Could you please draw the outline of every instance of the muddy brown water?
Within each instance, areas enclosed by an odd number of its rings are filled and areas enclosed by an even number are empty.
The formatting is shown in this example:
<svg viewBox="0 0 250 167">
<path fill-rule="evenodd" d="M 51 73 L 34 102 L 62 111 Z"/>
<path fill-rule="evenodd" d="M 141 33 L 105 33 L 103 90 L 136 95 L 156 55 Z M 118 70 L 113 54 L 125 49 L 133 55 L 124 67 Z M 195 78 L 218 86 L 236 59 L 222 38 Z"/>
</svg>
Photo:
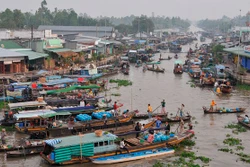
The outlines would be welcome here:
<svg viewBox="0 0 250 167">
<path fill-rule="evenodd" d="M 160 67 L 165 68 L 165 73 L 156 73 L 149 71 L 143 72 L 141 67 L 136 69 L 132 64 L 131 67 L 130 74 L 127 76 L 120 74 L 107 79 L 128 79 L 133 81 L 133 85 L 127 87 L 113 88 L 117 85 L 107 85 L 113 89 L 111 89 L 107 94 L 116 93 L 121 93 L 121 96 L 114 97 L 112 96 L 113 101 L 117 101 L 123 104 L 122 110 L 129 109 L 137 109 L 141 112 L 146 112 L 148 103 L 150 103 L 154 109 L 161 104 L 159 103 L 165 98 L 167 111 L 175 115 L 178 107 L 180 107 L 182 103 L 185 104 L 185 111 L 190 111 L 191 115 L 195 117 L 193 123 L 196 134 L 194 139 L 196 144 L 192 149 L 196 154 L 208 157 L 212 159 L 208 166 L 215 167 L 233 167 L 237 166 L 246 167 L 250 166 L 250 165 L 239 161 L 237 163 L 238 156 L 229 153 L 219 152 L 218 149 L 224 146 L 223 141 L 226 137 L 226 134 L 231 134 L 232 130 L 223 128 L 229 123 L 236 122 L 236 115 L 232 114 L 218 115 L 220 114 L 208 115 L 203 114 L 202 106 L 208 106 L 213 98 L 220 107 L 239 107 L 239 106 L 248 108 L 250 102 L 250 98 L 244 96 L 243 92 L 240 92 L 236 90 L 233 91 L 232 95 L 218 97 L 211 90 L 211 88 L 206 88 L 202 89 L 198 87 L 192 88 L 187 82 L 191 79 L 186 72 L 181 75 L 173 75 L 173 68 L 175 59 L 162 61 Z M 14 159 L 6 159 L 5 154 L 1 152 L 0 157 L 0 167 L 45 167 L 50 166 L 38 156 Z M 116 167 L 150 167 L 158 160 L 168 163 L 171 158 L 163 157 L 158 157 L 137 161 L 112 165 Z M 233 135 L 243 140 L 243 146 L 245 146 L 244 153 L 250 153 L 249 144 L 250 146 L 249 131 L 237 135 Z M 15 133 L 8 133 L 8 142 L 24 137 L 24 135 L 14 132 Z M 70 165 L 76 167 L 91 166 L 97 166 L 99 165 L 87 164 L 82 164 Z M 183 50 L 184 52 L 188 50 L 191 45 L 193 49 L 195 44 L 183 46 Z M 174 56 L 174 54 L 163 52 L 161 57 Z M 184 61 L 186 53 L 179 53 L 180 59 Z M 156 55 L 156 61 L 159 57 L 159 54 Z M 160 113 L 160 109 L 155 111 Z M 175 130 L 175 126 L 171 129 Z M 194 124 L 196 120 L 198 123 Z"/>
</svg>

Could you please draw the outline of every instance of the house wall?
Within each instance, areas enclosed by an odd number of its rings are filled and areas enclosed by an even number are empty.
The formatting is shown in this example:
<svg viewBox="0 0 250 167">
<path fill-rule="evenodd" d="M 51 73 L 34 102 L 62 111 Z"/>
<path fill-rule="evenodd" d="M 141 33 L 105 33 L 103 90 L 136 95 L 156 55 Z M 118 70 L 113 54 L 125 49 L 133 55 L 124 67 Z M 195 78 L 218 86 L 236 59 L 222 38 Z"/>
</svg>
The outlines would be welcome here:
<svg viewBox="0 0 250 167">
<path fill-rule="evenodd" d="M 45 45 L 44 41 L 40 40 L 41 41 L 32 41 L 31 45 L 31 49 L 36 52 L 43 53 L 44 53 L 44 50 L 43 49 Z"/>
<path fill-rule="evenodd" d="M 64 46 L 66 48 L 73 49 L 77 49 L 77 42 L 67 41 Z"/>
</svg>

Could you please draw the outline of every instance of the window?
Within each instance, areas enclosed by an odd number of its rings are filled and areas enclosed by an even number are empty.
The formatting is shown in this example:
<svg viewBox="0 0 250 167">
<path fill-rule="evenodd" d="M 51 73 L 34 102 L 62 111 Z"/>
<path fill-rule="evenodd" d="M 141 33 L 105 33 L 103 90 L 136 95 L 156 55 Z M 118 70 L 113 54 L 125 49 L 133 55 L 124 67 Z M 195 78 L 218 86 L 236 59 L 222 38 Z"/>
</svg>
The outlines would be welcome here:
<svg viewBox="0 0 250 167">
<path fill-rule="evenodd" d="M 104 145 L 107 146 L 105 145 L 109 145 L 108 141 L 104 141 Z"/>
<path fill-rule="evenodd" d="M 103 146 L 104 144 L 104 142 L 99 142 L 99 146 Z"/>
<path fill-rule="evenodd" d="M 98 147 L 98 143 L 94 143 L 94 147 Z"/>
<path fill-rule="evenodd" d="M 109 140 L 109 145 L 113 145 L 114 143 L 114 141 L 112 139 L 110 142 Z"/>
</svg>

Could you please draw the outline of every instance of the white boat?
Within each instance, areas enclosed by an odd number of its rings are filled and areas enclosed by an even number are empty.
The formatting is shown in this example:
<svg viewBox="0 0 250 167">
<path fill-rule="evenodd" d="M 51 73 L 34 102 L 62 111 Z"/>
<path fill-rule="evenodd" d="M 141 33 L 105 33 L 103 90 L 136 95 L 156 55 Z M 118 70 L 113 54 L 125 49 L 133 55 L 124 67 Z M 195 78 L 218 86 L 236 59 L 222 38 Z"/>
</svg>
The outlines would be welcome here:
<svg viewBox="0 0 250 167">
<path fill-rule="evenodd" d="M 112 156 L 100 157 L 101 158 L 92 159 L 92 163 L 97 164 L 103 165 L 106 164 L 112 164 L 125 162 L 137 160 L 153 157 L 157 156 L 168 155 L 173 154 L 175 151 L 173 149 L 165 148 L 158 148 L 160 149 L 147 150 L 143 151 L 135 152 L 128 154 L 120 154 Z"/>
</svg>

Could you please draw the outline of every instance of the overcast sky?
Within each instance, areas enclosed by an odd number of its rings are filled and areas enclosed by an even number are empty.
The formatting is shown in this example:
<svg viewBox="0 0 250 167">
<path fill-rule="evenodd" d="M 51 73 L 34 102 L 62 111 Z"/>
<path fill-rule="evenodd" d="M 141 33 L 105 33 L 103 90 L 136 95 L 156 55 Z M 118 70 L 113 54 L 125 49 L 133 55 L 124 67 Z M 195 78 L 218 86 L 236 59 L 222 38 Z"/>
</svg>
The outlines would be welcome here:
<svg viewBox="0 0 250 167">
<path fill-rule="evenodd" d="M 240 15 L 240 8 L 244 16 L 250 9 L 250 0 L 47 0 L 48 7 L 52 10 L 56 7 L 59 9 L 67 9 L 72 8 L 78 13 L 86 13 L 91 16 L 94 17 L 102 15 L 103 16 L 114 16 L 118 17 L 125 16 L 133 14 L 137 16 L 142 14 L 152 16 L 153 11 L 155 16 L 159 15 L 170 16 L 179 16 L 182 18 L 193 20 L 205 19 L 206 18 L 213 19 L 220 18 L 224 15 L 231 17 L 235 16 Z M 34 11 L 38 9 L 42 0 L 0 0 L 0 12 L 7 8 L 14 9 L 20 9 L 24 11 Z"/>
</svg>

